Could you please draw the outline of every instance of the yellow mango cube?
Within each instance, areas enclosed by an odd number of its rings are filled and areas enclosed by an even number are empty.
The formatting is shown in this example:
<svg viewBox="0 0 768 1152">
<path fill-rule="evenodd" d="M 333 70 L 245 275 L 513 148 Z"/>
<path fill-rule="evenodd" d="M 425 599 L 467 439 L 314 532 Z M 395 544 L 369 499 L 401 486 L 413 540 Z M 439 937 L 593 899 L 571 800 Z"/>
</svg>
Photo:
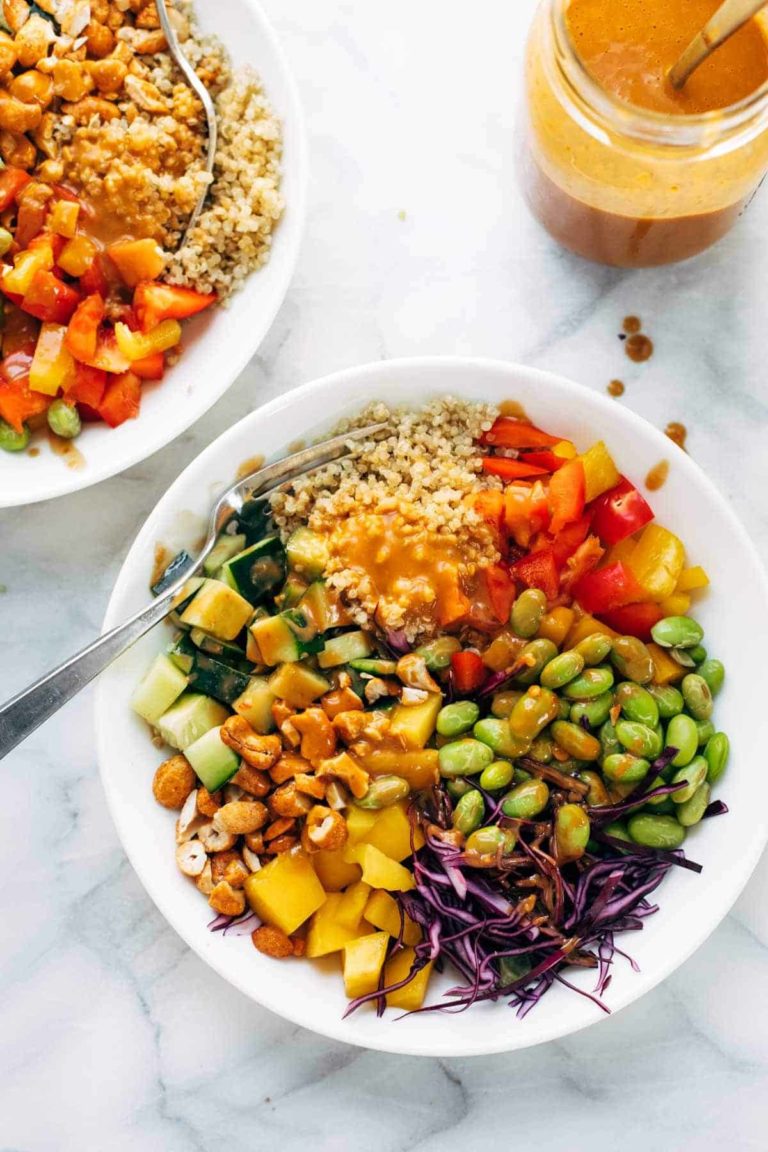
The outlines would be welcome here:
<svg viewBox="0 0 768 1152">
<path fill-rule="evenodd" d="M 612 457 L 603 441 L 598 441 L 584 453 L 580 458 L 584 467 L 585 481 L 585 501 L 589 503 L 604 492 L 613 488 L 618 484 L 620 476 Z"/>
<path fill-rule="evenodd" d="M 395 939 L 399 938 L 401 927 L 401 918 L 399 906 L 392 896 L 387 892 L 379 890 L 372 892 L 365 907 L 364 916 L 366 921 Z M 420 927 L 406 915 L 403 933 L 403 940 L 405 944 L 411 946 L 420 942 L 422 935 Z"/>
<path fill-rule="evenodd" d="M 397 1008 L 407 1011 L 413 1011 L 422 1007 L 425 997 L 433 965 L 431 961 L 421 969 L 409 983 L 396 991 L 387 994 L 386 1001 L 388 1007 Z M 385 985 L 388 986 L 406 978 L 411 970 L 415 957 L 414 948 L 404 948 L 391 957 L 385 967 Z"/>
<path fill-rule="evenodd" d="M 326 894 L 317 876 L 310 860 L 302 851 L 281 853 L 259 871 L 250 875 L 245 882 L 245 893 L 251 908 L 265 923 L 279 928 L 289 935 L 296 931 L 326 900 Z"/>
<path fill-rule="evenodd" d="M 343 858 L 343 848 L 334 850 L 322 850 L 312 855 L 312 864 L 321 883 L 326 892 L 337 892 L 360 880 L 362 873 L 360 866 L 355 863 L 347 863 Z"/>
<path fill-rule="evenodd" d="M 374 846 L 391 859 L 399 862 L 412 855 L 411 838 L 411 827 L 408 815 L 408 801 L 401 801 L 374 814 L 374 823 L 364 835 L 360 837 L 360 841 Z M 424 836 L 418 827 L 414 832 L 414 842 L 417 849 L 424 844 Z"/>
<path fill-rule="evenodd" d="M 42 323 L 30 370 L 29 387 L 33 391 L 54 397 L 74 376 L 75 370 L 75 361 L 65 344 L 66 326 L 53 323 Z"/>
<path fill-rule="evenodd" d="M 677 682 L 682 679 L 687 670 L 680 665 L 669 655 L 667 651 L 654 643 L 651 643 L 647 646 L 653 662 L 653 683 L 661 686 Z"/>
<path fill-rule="evenodd" d="M 552 450 L 554 455 L 567 460 L 574 459 L 578 454 L 574 444 L 570 441 L 564 440 L 555 444 Z"/>
<path fill-rule="evenodd" d="M 311 919 L 307 935 L 305 955 L 309 958 L 316 958 L 340 951 L 345 945 L 361 936 L 371 934 L 365 924 L 352 927 L 338 919 L 343 897 L 343 893 L 331 893 L 321 907 L 316 910 Z"/>
<path fill-rule="evenodd" d="M 382 968 L 385 961 L 389 938 L 386 932 L 380 931 L 351 941 L 344 946 L 342 959 L 343 967 L 343 975 L 346 995 L 351 999 L 377 991 Z"/>
<path fill-rule="evenodd" d="M 362 919 L 371 891 L 371 886 L 361 881 L 357 881 L 346 889 L 341 895 L 337 913 L 337 918 L 340 923 L 352 928 L 358 928 Z"/>
<path fill-rule="evenodd" d="M 184 611 L 181 617 L 182 623 L 193 628 L 199 628 L 222 640 L 231 641 L 238 635 L 252 614 L 253 609 L 250 603 L 236 591 L 223 582 L 215 579 L 207 579 Z"/>
<path fill-rule="evenodd" d="M 630 568 L 651 599 L 661 601 L 673 593 L 684 567 L 685 559 L 684 546 L 679 538 L 658 524 L 650 523 L 644 530 L 628 562 Z"/>
<path fill-rule="evenodd" d="M 77 224 L 80 211 L 80 205 L 72 201 L 58 200 L 49 214 L 49 226 L 54 233 L 70 239 L 76 235 Z"/>
<path fill-rule="evenodd" d="M 392 710 L 390 729 L 392 736 L 400 739 L 406 749 L 423 749 L 435 730 L 437 716 L 442 706 L 442 694 L 432 692 L 424 703 L 408 706 L 399 704 Z"/>
<path fill-rule="evenodd" d="M 574 610 L 560 606 L 543 616 L 540 623 L 538 637 L 548 639 L 554 643 L 557 647 L 561 647 L 573 624 L 575 617 Z"/>
<path fill-rule="evenodd" d="M 436 749 L 423 749 L 408 751 L 403 751 L 396 748 L 388 748 L 374 750 L 359 758 L 360 763 L 371 776 L 395 774 L 406 780 L 413 791 L 425 790 L 438 783 L 439 773 L 438 753 Z"/>
<path fill-rule="evenodd" d="M 362 880 L 373 888 L 385 889 L 391 891 L 408 891 L 415 887 L 415 881 L 411 872 L 399 863 L 391 859 L 373 845 L 364 843 L 346 847 L 344 857 L 347 862 L 360 864 L 362 871 Z"/>
<path fill-rule="evenodd" d="M 376 821 L 377 812 L 360 808 L 352 804 L 345 811 L 348 835 L 348 844 L 354 844 L 362 842 L 372 830 Z"/>
<path fill-rule="evenodd" d="M 710 582 L 707 574 L 703 567 L 699 566 L 694 566 L 683 570 L 680 575 L 675 591 L 677 593 L 687 593 L 700 590 L 706 588 Z"/>
</svg>

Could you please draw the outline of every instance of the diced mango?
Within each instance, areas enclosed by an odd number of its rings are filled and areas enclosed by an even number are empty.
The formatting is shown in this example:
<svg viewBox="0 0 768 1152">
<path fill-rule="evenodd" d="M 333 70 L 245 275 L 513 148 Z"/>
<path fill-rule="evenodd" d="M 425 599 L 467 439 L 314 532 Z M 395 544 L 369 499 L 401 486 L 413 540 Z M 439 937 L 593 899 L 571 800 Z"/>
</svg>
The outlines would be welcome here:
<svg viewBox="0 0 768 1152">
<path fill-rule="evenodd" d="M 347 863 L 343 858 L 343 849 L 320 851 L 312 855 L 312 862 L 319 880 L 326 892 L 337 892 L 360 880 L 362 873 L 360 866 L 355 863 Z"/>
<path fill-rule="evenodd" d="M 613 488 L 618 484 L 620 476 L 612 457 L 603 441 L 598 441 L 583 454 L 580 458 L 584 467 L 585 481 L 585 501 L 589 503 L 604 492 Z"/>
<path fill-rule="evenodd" d="M 582 640 L 596 633 L 614 637 L 618 635 L 616 631 L 589 614 L 585 614 L 577 619 L 568 634 L 563 646 L 566 650 L 574 647 Z"/>
<path fill-rule="evenodd" d="M 246 897 L 253 911 L 266 923 L 279 928 L 289 935 L 296 931 L 326 901 L 326 894 L 316 874 L 311 861 L 302 851 L 281 853 L 257 872 L 250 875 L 245 882 Z"/>
<path fill-rule="evenodd" d="M 557 647 L 561 647 L 574 622 L 575 614 L 573 610 L 565 607 L 559 606 L 543 616 L 540 623 L 538 637 L 548 639 L 554 643 Z"/>
<path fill-rule="evenodd" d="M 380 975 L 385 962 L 389 938 L 386 932 L 380 931 L 351 941 L 343 947 L 343 974 L 346 996 L 352 999 L 375 992 L 379 986 Z"/>
<path fill-rule="evenodd" d="M 675 592 L 670 596 L 660 602 L 659 607 L 665 616 L 683 616 L 687 614 L 691 607 L 691 597 L 686 593 Z"/>
<path fill-rule="evenodd" d="M 358 837 L 358 841 L 373 845 L 391 859 L 399 862 L 412 854 L 411 841 L 411 827 L 408 815 L 408 801 L 401 801 L 372 814 L 375 818 L 370 828 Z M 417 849 L 423 845 L 424 839 L 421 829 L 414 829 L 414 842 Z"/>
<path fill-rule="evenodd" d="M 321 907 L 315 911 L 310 922 L 306 943 L 306 957 L 315 958 L 339 951 L 351 941 L 371 933 L 366 924 L 358 924 L 352 928 L 338 919 L 343 893 L 331 893 Z"/>
<path fill-rule="evenodd" d="M 345 813 L 348 835 L 348 843 L 352 845 L 362 842 L 375 825 L 376 817 L 375 811 L 362 809 L 354 805 L 350 805 Z"/>
<path fill-rule="evenodd" d="M 658 602 L 671 595 L 674 591 L 684 566 L 685 554 L 684 546 L 679 538 L 658 524 L 650 523 L 644 530 L 629 560 L 628 565 L 647 592 L 649 597 Z"/>
<path fill-rule="evenodd" d="M 51 270 L 54 265 L 54 257 L 51 241 L 47 240 L 33 248 L 19 252 L 13 259 L 13 268 L 5 264 L 2 269 L 3 288 L 7 293 L 22 296 L 26 295 L 36 273 L 41 270 Z"/>
<path fill-rule="evenodd" d="M 76 277 L 82 276 L 92 264 L 97 251 L 96 245 L 86 236 L 80 235 L 74 237 L 65 244 L 58 258 L 58 266 L 69 275 Z"/>
<path fill-rule="evenodd" d="M 30 370 L 29 387 L 33 391 L 53 396 L 75 376 L 75 362 L 64 342 L 67 326 L 53 323 L 43 323 L 38 338 Z"/>
<path fill-rule="evenodd" d="M 362 881 L 358 881 L 349 886 L 342 894 L 337 913 L 338 922 L 350 928 L 359 928 L 371 891 L 370 886 Z"/>
<path fill-rule="evenodd" d="M 426 749 L 407 751 L 392 748 L 375 750 L 358 758 L 361 764 L 371 776 L 395 774 L 406 780 L 413 791 L 428 789 L 439 781 L 438 754 L 436 749 Z"/>
<path fill-rule="evenodd" d="M 76 232 L 80 206 L 77 202 L 72 201 L 58 200 L 49 215 L 49 224 L 52 231 L 59 235 L 70 239 L 74 237 Z"/>
<path fill-rule="evenodd" d="M 442 705 L 442 694 L 432 692 L 424 703 L 408 706 L 399 704 L 392 710 L 390 729 L 392 735 L 402 740 L 405 749 L 423 749 L 435 730 L 436 719 Z"/>
<path fill-rule="evenodd" d="M 574 459 L 577 455 L 577 451 L 574 444 L 570 441 L 564 440 L 556 444 L 552 450 L 554 455 L 567 460 Z"/>
<path fill-rule="evenodd" d="M 362 868 L 362 880 L 373 888 L 385 889 L 391 891 L 408 891 L 415 887 L 415 881 L 411 872 L 401 864 L 389 858 L 375 846 L 370 844 L 349 845 L 344 851 L 344 859 L 350 863 L 358 863 Z"/>
<path fill-rule="evenodd" d="M 431 961 L 421 969 L 410 982 L 400 989 L 387 995 L 386 1002 L 388 1007 L 397 1008 L 407 1011 L 417 1010 L 423 1005 L 433 965 Z M 385 985 L 389 986 L 406 978 L 411 970 L 415 957 L 414 948 L 404 948 L 391 957 L 385 967 Z"/>
<path fill-rule="evenodd" d="M 395 939 L 399 938 L 401 927 L 401 919 L 399 906 L 392 896 L 387 892 L 380 890 L 371 893 L 365 908 L 364 917 L 367 922 L 387 933 Z M 406 915 L 403 936 L 404 944 L 411 946 L 421 941 L 422 933 L 420 927 Z"/>
<path fill-rule="evenodd" d="M 182 614 L 181 619 L 182 623 L 194 628 L 200 628 L 221 640 L 232 641 L 244 627 L 253 610 L 249 602 L 232 588 L 218 580 L 207 579 Z"/>
<path fill-rule="evenodd" d="M 672 658 L 666 650 L 651 642 L 648 646 L 654 667 L 653 682 L 658 685 L 664 685 L 677 682 L 683 678 L 686 670 Z"/>
<path fill-rule="evenodd" d="M 157 241 L 147 238 L 135 240 L 118 242 L 109 247 L 107 252 L 125 283 L 130 287 L 134 287 L 142 281 L 156 279 L 163 271 L 165 264 L 165 256 Z"/>
<path fill-rule="evenodd" d="M 707 587 L 710 582 L 707 574 L 703 567 L 699 566 L 694 566 L 683 570 L 680 575 L 675 591 L 678 593 L 686 593 L 700 590 Z"/>
</svg>

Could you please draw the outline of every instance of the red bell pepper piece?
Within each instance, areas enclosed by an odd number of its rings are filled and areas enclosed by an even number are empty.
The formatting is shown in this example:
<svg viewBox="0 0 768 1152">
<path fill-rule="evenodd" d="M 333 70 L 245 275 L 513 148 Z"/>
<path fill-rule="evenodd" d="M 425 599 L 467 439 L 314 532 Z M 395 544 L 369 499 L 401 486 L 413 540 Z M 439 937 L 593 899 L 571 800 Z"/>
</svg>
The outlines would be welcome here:
<svg viewBox="0 0 768 1152">
<path fill-rule="evenodd" d="M 134 292 L 133 303 L 143 331 L 149 331 L 165 319 L 183 319 L 199 313 L 214 303 L 217 298 L 216 294 L 202 294 L 187 288 L 150 281 L 145 281 L 138 284 Z"/>
<path fill-rule="evenodd" d="M 451 661 L 454 685 L 457 691 L 462 694 L 469 694 L 477 690 L 486 678 L 486 669 L 481 658 L 478 653 L 469 650 L 465 650 L 452 654 Z"/>
<path fill-rule="evenodd" d="M 500 531 L 502 527 L 504 516 L 504 495 L 500 490 L 491 489 L 489 490 L 482 490 L 475 495 L 473 503 L 476 510 L 481 517 Z"/>
<path fill-rule="evenodd" d="M 80 289 L 86 294 L 97 294 L 105 298 L 109 295 L 109 282 L 104 271 L 101 254 L 97 252 L 90 265 L 79 278 Z"/>
<path fill-rule="evenodd" d="M 515 562 L 511 567 L 511 573 L 514 579 L 522 583 L 529 588 L 537 588 L 544 592 L 548 600 L 553 600 L 557 597 L 559 589 L 559 577 L 552 549 L 547 549 L 532 553 Z"/>
<path fill-rule="evenodd" d="M 6 312 L 2 338 L 2 345 L 4 356 L 4 366 L 8 364 L 9 360 L 19 353 L 27 354 L 30 365 L 36 347 L 40 326 L 37 320 L 23 312 L 18 308 L 9 308 Z"/>
<path fill-rule="evenodd" d="M 139 413 L 141 397 L 141 381 L 133 372 L 129 371 L 109 378 L 103 398 L 97 409 L 102 419 L 113 428 L 118 426 L 129 419 L 135 418 Z"/>
<path fill-rule="evenodd" d="M 165 358 L 163 352 L 156 352 L 137 361 L 132 362 L 131 366 L 131 370 L 143 380 L 158 381 L 163 378 L 165 370 Z"/>
<path fill-rule="evenodd" d="M 587 514 L 582 516 L 577 520 L 567 525 L 552 539 L 550 544 L 557 566 L 562 567 L 589 535 L 591 524 L 591 516 Z"/>
<path fill-rule="evenodd" d="M 69 322 L 65 339 L 66 346 L 75 359 L 84 363 L 95 359 L 100 326 L 105 314 L 105 304 L 103 298 L 94 292 L 79 303 Z"/>
<path fill-rule="evenodd" d="M 555 437 L 528 423 L 511 417 L 502 416 L 497 419 L 490 430 L 481 437 L 481 443 L 486 446 L 500 447 L 517 449 L 530 448 L 548 448 L 560 443 L 563 437 Z"/>
<path fill-rule="evenodd" d="M 0 373 L 0 416 L 19 433 L 23 431 L 23 424 L 32 417 L 44 413 L 51 402 L 52 397 L 30 391 L 28 384 L 28 374 L 31 358 L 27 357 L 27 365 L 26 372 L 10 377 L 7 368 L 7 361 L 4 361 Z"/>
<path fill-rule="evenodd" d="M 501 564 L 487 567 L 484 571 L 484 576 L 488 590 L 489 599 L 496 618 L 502 623 L 507 624 L 510 618 L 511 609 L 515 596 L 515 587 L 508 569 Z"/>
<path fill-rule="evenodd" d="M 74 377 L 71 384 L 66 390 L 66 398 L 70 403 L 83 404 L 94 410 L 95 419 L 99 419 L 97 410 L 103 399 L 107 382 L 107 373 L 103 370 L 76 362 Z"/>
<path fill-rule="evenodd" d="M 553 452 L 545 449 L 537 451 L 525 451 L 521 458 L 527 463 L 543 468 L 546 472 L 553 473 L 559 470 L 567 463 L 566 458 L 558 456 Z"/>
<path fill-rule="evenodd" d="M 40 201 L 30 194 L 23 198 L 19 204 L 16 227 L 14 231 L 14 239 L 20 251 L 27 248 L 32 240 L 36 238 L 43 230 L 48 212 L 48 201 Z"/>
<path fill-rule="evenodd" d="M 13 167 L 6 167 L 0 174 L 0 212 L 6 211 L 11 205 L 19 193 L 30 181 L 31 177 L 24 170 Z"/>
<path fill-rule="evenodd" d="M 580 459 L 572 459 L 552 476 L 549 487 L 549 501 L 552 512 L 550 531 L 555 537 L 565 526 L 578 520 L 584 512 L 586 485 L 584 468 Z"/>
<path fill-rule="evenodd" d="M 640 492 L 623 476 L 618 485 L 598 498 L 594 505 L 593 527 L 605 544 L 612 545 L 617 544 L 642 528 L 654 519 L 653 511 Z"/>
<path fill-rule="evenodd" d="M 44 322 L 67 324 L 71 318 L 80 300 L 79 294 L 75 289 L 61 281 L 51 272 L 41 269 L 36 272 L 21 305 L 22 310 Z"/>
<path fill-rule="evenodd" d="M 604 613 L 600 616 L 601 620 L 620 634 L 634 636 L 647 643 L 651 640 L 651 629 L 662 618 L 664 614 L 657 604 L 650 602 L 639 602 L 623 606 Z"/>
<path fill-rule="evenodd" d="M 482 463 L 484 472 L 489 475 L 497 476 L 505 480 L 514 480 L 545 475 L 545 469 L 526 463 L 524 459 L 515 459 L 503 457 L 483 457 Z"/>
<path fill-rule="evenodd" d="M 587 573 L 574 585 L 573 594 L 586 612 L 596 615 L 603 614 L 617 608 L 644 600 L 648 596 L 630 569 L 620 561 L 604 568 Z"/>
<path fill-rule="evenodd" d="M 537 533 L 543 531 L 549 522 L 549 506 L 545 488 L 539 481 L 532 485 L 514 484 L 506 487 L 504 492 L 505 506 L 505 527 L 520 548 L 528 548 L 531 540 Z"/>
</svg>

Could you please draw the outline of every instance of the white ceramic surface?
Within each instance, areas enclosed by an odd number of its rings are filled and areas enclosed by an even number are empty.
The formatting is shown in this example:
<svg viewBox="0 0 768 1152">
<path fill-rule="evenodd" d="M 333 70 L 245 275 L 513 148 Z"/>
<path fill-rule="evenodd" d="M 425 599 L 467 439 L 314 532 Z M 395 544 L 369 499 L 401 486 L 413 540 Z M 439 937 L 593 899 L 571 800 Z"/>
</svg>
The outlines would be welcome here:
<svg viewBox="0 0 768 1152">
<path fill-rule="evenodd" d="M 305 385 L 256 411 L 222 435 L 182 474 L 147 520 L 124 564 L 110 603 L 104 627 L 118 623 L 144 602 L 155 542 L 179 537 L 180 513 L 185 531 L 194 533 L 195 518 L 204 515 L 213 494 L 229 482 L 239 461 L 258 453 L 281 454 L 292 440 L 313 438 L 369 400 L 385 398 L 394 403 L 415 403 L 443 393 L 498 402 L 508 397 L 521 401 L 533 420 L 587 448 L 595 439 L 604 438 L 625 473 L 639 482 L 662 457 L 672 458 L 669 480 L 652 498 L 658 520 L 683 534 L 691 562 L 705 565 L 713 586 L 696 610 L 706 630 L 706 643 L 728 666 L 727 686 L 717 701 L 717 723 L 733 737 L 732 766 L 717 794 L 729 803 L 730 815 L 706 822 L 688 836 L 687 853 L 705 866 L 701 876 L 675 868 L 658 893 L 661 911 L 647 922 L 645 930 L 618 941 L 641 965 L 639 975 L 618 959 L 605 1003 L 615 1012 L 651 988 L 689 956 L 725 915 L 752 871 L 767 836 L 768 778 L 751 760 L 750 751 L 768 741 L 768 715 L 763 708 L 759 653 L 738 642 L 768 610 L 768 583 L 752 545 L 725 502 L 697 466 L 652 427 L 618 404 L 563 379 L 528 368 L 491 361 L 427 358 L 366 365 Z M 168 634 L 160 628 L 103 675 L 97 691 L 97 750 L 109 804 L 127 854 L 157 906 L 192 948 L 229 981 L 263 1005 L 308 1028 L 362 1046 L 419 1055 L 471 1055 L 522 1048 L 574 1032 L 604 1018 L 596 1006 L 559 985 L 522 1022 L 505 1006 L 485 1004 L 457 1016 L 434 1013 L 397 1020 L 391 1012 L 381 1021 L 368 1009 L 342 1020 L 345 1002 L 336 964 L 277 964 L 256 953 L 248 937 L 223 939 L 206 931 L 210 912 L 195 889 L 177 871 L 173 855 L 173 817 L 155 804 L 149 786 L 160 757 L 145 727 L 129 710 L 130 693 L 154 653 L 167 644 Z M 593 972 L 573 977 L 580 987 L 592 988 Z M 745 717 L 750 717 L 750 740 L 745 739 Z M 449 986 L 446 974 L 434 989 Z"/>
<path fill-rule="evenodd" d="M 218 33 L 236 66 L 248 63 L 258 71 L 270 102 L 283 123 L 284 141 L 282 190 L 287 208 L 276 230 L 269 262 L 250 278 L 227 308 L 219 308 L 185 324 L 182 358 L 159 384 L 144 386 L 140 416 L 112 430 L 103 424 L 86 424 L 76 443 L 85 463 L 76 469 L 67 466 L 67 459 L 52 452 L 44 435 L 35 440 L 40 456 L 0 452 L 0 507 L 23 505 L 74 492 L 118 473 L 160 449 L 204 414 L 234 381 L 260 346 L 285 296 L 296 264 L 304 225 L 307 178 L 307 151 L 302 113 L 295 85 L 279 42 L 257 0 L 198 0 L 196 8 L 203 31 Z"/>
</svg>

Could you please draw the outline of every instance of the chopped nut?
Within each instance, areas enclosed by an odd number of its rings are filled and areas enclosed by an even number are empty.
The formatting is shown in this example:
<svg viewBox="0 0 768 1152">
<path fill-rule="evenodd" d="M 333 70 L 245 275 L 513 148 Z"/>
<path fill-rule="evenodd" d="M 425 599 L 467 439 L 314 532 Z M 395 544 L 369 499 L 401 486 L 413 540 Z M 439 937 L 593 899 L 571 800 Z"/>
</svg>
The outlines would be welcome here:
<svg viewBox="0 0 768 1152">
<path fill-rule="evenodd" d="M 282 750 L 279 738 L 275 736 L 257 734 L 244 718 L 234 714 L 227 719 L 221 729 L 221 740 L 239 754 L 247 764 L 259 770 L 269 770 L 277 760 Z"/>
<path fill-rule="evenodd" d="M 364 689 L 365 700 L 370 704 L 373 704 L 380 699 L 399 696 L 402 690 L 400 685 L 393 681 L 375 677 L 373 677 L 366 681 Z"/>
<path fill-rule="evenodd" d="M 77 102 L 85 97 L 93 88 L 94 82 L 82 64 L 65 59 L 57 61 L 53 69 L 53 80 L 55 95 L 67 101 Z"/>
<path fill-rule="evenodd" d="M 278 959 L 294 955 L 294 947 L 292 941 L 281 929 L 266 925 L 262 925 L 252 933 L 252 941 L 257 950 L 263 954 Z"/>
<path fill-rule="evenodd" d="M 254 853 L 258 855 L 262 854 L 264 850 L 264 838 L 261 832 L 244 835 L 244 840 L 245 846 Z"/>
<path fill-rule="evenodd" d="M 297 790 L 310 796 L 316 799 L 324 799 L 326 794 L 326 785 L 314 776 L 303 773 L 298 773 L 294 778 L 294 782 Z"/>
<path fill-rule="evenodd" d="M 135 27 L 145 29 L 156 29 L 160 27 L 160 22 L 156 6 L 154 2 L 150 2 L 137 13 L 135 20 Z"/>
<path fill-rule="evenodd" d="M 306 950 L 306 940 L 301 937 L 292 938 L 293 948 L 293 955 L 298 958 L 303 957 Z"/>
<path fill-rule="evenodd" d="M 180 810 L 189 795 L 195 787 L 196 777 L 194 771 L 189 763 L 183 755 L 178 754 L 163 762 L 156 771 L 152 786 L 155 799 L 165 808 Z"/>
<path fill-rule="evenodd" d="M 237 835 L 256 832 L 267 823 L 268 816 L 267 810 L 263 803 L 255 801 L 237 801 L 225 804 L 217 810 L 213 818 L 213 826 L 217 831 Z"/>
<path fill-rule="evenodd" d="M 87 49 L 91 56 L 102 59 L 108 56 L 112 52 L 115 45 L 114 33 L 103 23 L 97 20 L 93 20 L 86 28 L 85 32 L 87 39 Z M 98 78 L 94 77 L 98 86 Z"/>
<path fill-rule="evenodd" d="M 120 118 L 121 112 L 115 105 L 100 97 L 92 96 L 87 96 L 74 103 L 63 103 L 60 110 L 66 115 L 71 115 L 78 124 L 86 123 L 94 117 L 99 117 L 103 122 Z"/>
<path fill-rule="evenodd" d="M 437 694 L 441 691 L 440 687 L 435 681 L 427 668 L 424 657 L 412 652 L 401 657 L 397 662 L 396 671 L 399 678 L 407 687 L 418 689 Z"/>
<path fill-rule="evenodd" d="M 223 787 L 222 794 L 222 804 L 229 804 L 237 801 L 246 800 L 250 801 L 251 797 L 247 795 L 239 786 L 235 785 L 230 782 Z"/>
<path fill-rule="evenodd" d="M 297 790 L 295 782 L 291 780 L 278 787 L 268 799 L 269 812 L 274 817 L 301 818 L 311 809 L 311 799 Z"/>
<path fill-rule="evenodd" d="M 323 761 L 317 771 L 318 778 L 324 781 L 330 779 L 337 779 L 348 785 L 351 792 L 358 799 L 365 795 L 369 785 L 370 779 L 369 774 L 361 767 L 355 761 L 347 752 L 343 752 L 333 758 Z"/>
<path fill-rule="evenodd" d="M 412 706 L 423 703 L 429 698 L 429 692 L 423 689 L 407 687 L 404 687 L 401 694 L 400 701 L 404 706 Z"/>
<path fill-rule="evenodd" d="M 336 749 L 336 734 L 332 725 L 323 709 L 318 707 L 312 707 L 297 715 L 293 719 L 293 725 L 302 736 L 301 747 L 301 754 L 314 765 L 332 756 Z"/>
<path fill-rule="evenodd" d="M 207 823 L 198 828 L 197 835 L 208 853 L 212 853 L 226 851 L 234 847 L 237 837 L 233 834 L 218 829 L 214 827 L 213 823 Z"/>
<path fill-rule="evenodd" d="M 298 841 L 297 836 L 286 834 L 273 839 L 267 846 L 265 851 L 269 854 L 280 854 L 291 850 L 297 845 Z"/>
<path fill-rule="evenodd" d="M 341 712 L 358 710 L 362 711 L 363 703 L 361 699 L 351 688 L 345 687 L 327 693 L 321 698 L 320 703 L 329 718 L 333 719 Z"/>
<path fill-rule="evenodd" d="M 205 818 L 200 814 L 197 808 L 197 792 L 192 790 L 183 805 L 179 817 L 176 822 L 176 844 L 181 844 L 191 839 L 205 822 Z"/>
<path fill-rule="evenodd" d="M 235 890 L 227 881 L 223 880 L 214 886 L 209 898 L 209 904 L 219 914 L 227 916 L 239 916 L 245 911 L 245 896 L 243 890 Z"/>
<path fill-rule="evenodd" d="M 249 873 L 248 869 L 240 855 L 236 850 L 228 850 L 224 852 L 214 854 L 211 858 L 212 874 L 213 882 L 217 883 L 225 879 L 235 889 L 242 887 Z"/>
<path fill-rule="evenodd" d="M 340 848 L 346 843 L 348 836 L 346 821 L 340 813 L 324 806 L 316 805 L 311 810 L 307 817 L 302 834 L 302 843 L 307 850 L 311 852 L 319 850 L 332 850 Z"/>
<path fill-rule="evenodd" d="M 276 784 L 282 784 L 300 774 L 307 774 L 312 771 L 312 765 L 300 756 L 292 753 L 285 753 L 270 771 L 271 780 Z"/>
<path fill-rule="evenodd" d="M 202 872 L 196 879 L 196 886 L 201 893 L 208 898 L 213 890 L 212 869 L 210 860 L 207 860 Z"/>
<path fill-rule="evenodd" d="M 281 817 L 273 821 L 264 831 L 263 836 L 265 843 L 295 828 L 295 819 L 285 817 Z"/>
<path fill-rule="evenodd" d="M 205 849 L 199 841 L 191 840 L 176 847 L 176 861 L 179 868 L 184 874 L 190 877 L 198 877 L 202 873 L 207 861 Z"/>
<path fill-rule="evenodd" d="M 30 15 L 30 5 L 24 0 L 4 0 L 2 5 L 4 20 L 11 32 L 16 33 L 21 29 L 28 20 Z"/>
<path fill-rule="evenodd" d="M 115 94 L 120 91 L 127 76 L 127 68 L 125 64 L 114 58 L 100 60 L 88 62 L 88 71 L 100 93 L 105 94 Z"/>
<path fill-rule="evenodd" d="M 221 795 L 220 791 L 209 793 L 206 788 L 200 786 L 197 791 L 197 806 L 198 810 L 201 814 L 210 818 L 214 815 L 221 805 Z"/>
<path fill-rule="evenodd" d="M 278 699 L 273 702 L 271 710 L 274 721 L 278 729 L 287 720 L 291 718 L 296 714 L 296 710 L 283 701 Z"/>
<path fill-rule="evenodd" d="M 245 792 L 258 798 L 266 796 L 270 790 L 270 780 L 266 774 L 246 764 L 241 764 L 240 768 L 231 781 Z"/>
<path fill-rule="evenodd" d="M 245 845 L 242 850 L 243 860 L 250 874 L 259 871 L 261 868 L 261 863 L 259 857 L 260 856 Z"/>
<path fill-rule="evenodd" d="M 161 30 L 146 30 L 121 27 L 118 33 L 119 38 L 126 41 L 139 55 L 153 55 L 165 50 L 167 46 L 165 38 Z"/>
<path fill-rule="evenodd" d="M 158 113 L 162 114 L 168 112 L 168 105 L 155 85 L 150 82 L 129 74 L 125 77 L 124 86 L 126 92 L 137 106 L 151 113 Z"/>
</svg>

